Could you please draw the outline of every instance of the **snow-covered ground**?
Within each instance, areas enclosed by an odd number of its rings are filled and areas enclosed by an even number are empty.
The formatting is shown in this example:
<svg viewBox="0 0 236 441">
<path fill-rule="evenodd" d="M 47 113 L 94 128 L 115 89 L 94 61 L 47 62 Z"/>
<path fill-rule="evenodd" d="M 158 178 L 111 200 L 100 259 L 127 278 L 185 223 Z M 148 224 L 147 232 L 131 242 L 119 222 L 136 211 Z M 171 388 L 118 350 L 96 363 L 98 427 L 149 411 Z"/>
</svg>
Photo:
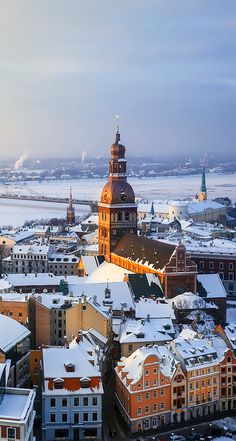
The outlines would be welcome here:
<svg viewBox="0 0 236 441">
<path fill-rule="evenodd" d="M 62 181 L 36 183 L 32 182 L 25 185 L 13 184 L 8 186 L 4 185 L 0 185 L 0 193 L 11 193 L 33 195 L 40 195 L 60 197 L 64 197 L 69 195 L 69 188 L 72 187 L 74 197 L 80 199 L 99 200 L 101 191 L 107 179 L 88 179 L 86 180 Z M 131 178 L 129 180 L 134 189 L 137 198 L 161 199 L 176 198 L 180 199 L 193 197 L 199 191 L 201 179 L 200 175 L 195 176 L 148 178 L 141 179 Z M 65 205 L 26 201 L 0 200 L 0 225 L 6 224 L 21 225 L 25 220 L 56 217 L 65 217 Z M 214 198 L 220 196 L 227 196 L 236 201 L 236 174 L 220 175 L 208 173 L 207 178 L 208 198 Z M 81 214 L 89 209 L 84 206 L 77 208 L 77 214 Z"/>
</svg>

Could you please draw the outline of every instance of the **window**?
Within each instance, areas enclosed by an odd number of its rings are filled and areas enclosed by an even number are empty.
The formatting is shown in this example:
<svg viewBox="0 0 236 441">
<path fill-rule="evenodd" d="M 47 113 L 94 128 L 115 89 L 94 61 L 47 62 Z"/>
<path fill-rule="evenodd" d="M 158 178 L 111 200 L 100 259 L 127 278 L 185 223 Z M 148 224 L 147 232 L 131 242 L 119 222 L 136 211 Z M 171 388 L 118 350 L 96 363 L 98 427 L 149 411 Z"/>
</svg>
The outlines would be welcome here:
<svg viewBox="0 0 236 441">
<path fill-rule="evenodd" d="M 79 413 L 74 413 L 74 424 L 79 424 Z"/>
<path fill-rule="evenodd" d="M 98 402 L 97 397 L 92 397 L 92 404 L 93 406 L 97 406 Z"/>
<path fill-rule="evenodd" d="M 56 399 L 55 398 L 51 398 L 50 401 L 50 407 L 55 407 L 56 405 Z"/>
<path fill-rule="evenodd" d="M 131 352 L 133 351 L 133 346 L 134 345 L 130 344 L 128 346 L 128 351 Z"/>
<path fill-rule="evenodd" d="M 149 370 L 145 370 L 145 375 L 149 376 L 147 375 L 149 375 Z"/>
<path fill-rule="evenodd" d="M 210 261 L 209 264 L 209 269 L 213 270 L 214 268 L 214 262 Z"/>
<path fill-rule="evenodd" d="M 153 374 L 157 374 L 157 368 L 155 368 L 154 367 Z"/>
<path fill-rule="evenodd" d="M 94 412 L 92 414 L 92 421 L 97 421 L 97 414 L 98 413 Z"/>
<path fill-rule="evenodd" d="M 8 428 L 7 431 L 7 435 L 8 439 L 15 439 L 16 437 L 16 429 L 14 428 Z"/>
<path fill-rule="evenodd" d="M 88 397 L 83 397 L 83 406 L 88 406 Z"/>
<path fill-rule="evenodd" d="M 160 391 L 160 395 L 163 396 L 165 395 L 165 389 L 161 389 Z"/>
<path fill-rule="evenodd" d="M 153 386 L 156 386 L 157 384 L 157 378 L 154 378 L 153 381 Z"/>
<path fill-rule="evenodd" d="M 219 262 L 219 269 L 222 270 L 224 269 L 224 262 Z"/>
<path fill-rule="evenodd" d="M 148 405 L 146 406 L 145 407 L 145 413 L 149 413 L 150 411 L 150 406 Z"/>
<path fill-rule="evenodd" d="M 141 402 L 142 400 L 142 396 L 143 395 L 139 394 L 137 396 L 137 402 Z"/>
<path fill-rule="evenodd" d="M 67 413 L 62 413 L 62 422 L 67 422 Z"/>
<path fill-rule="evenodd" d="M 157 391 L 155 389 L 153 392 L 153 398 L 157 398 Z"/>
<path fill-rule="evenodd" d="M 139 408 L 137 410 L 137 416 L 141 416 L 142 414 L 142 410 L 143 409 Z"/>
<path fill-rule="evenodd" d="M 148 388 L 149 386 L 149 381 L 147 379 L 145 382 L 145 388 Z"/>
<path fill-rule="evenodd" d="M 150 399 L 150 394 L 148 393 L 145 394 L 145 399 L 148 400 Z"/>
<path fill-rule="evenodd" d="M 162 403 L 160 403 L 160 409 L 163 410 L 165 409 L 165 405 L 162 401 Z"/>
<path fill-rule="evenodd" d="M 51 413 L 50 416 L 50 422 L 54 423 L 56 420 L 56 414 L 55 413 Z"/>
<path fill-rule="evenodd" d="M 88 413 L 86 412 L 87 413 L 83 413 L 83 421 L 86 422 L 88 421 Z"/>
<path fill-rule="evenodd" d="M 204 269 L 204 261 L 200 261 L 200 269 Z"/>
<path fill-rule="evenodd" d="M 62 398 L 62 407 L 67 407 L 67 398 Z"/>
<path fill-rule="evenodd" d="M 233 267 L 233 263 L 231 261 L 229 264 L 229 270 L 233 271 L 231 270 L 235 269 Z"/>
<path fill-rule="evenodd" d="M 157 411 L 157 404 L 154 404 L 153 407 L 153 412 Z"/>
</svg>

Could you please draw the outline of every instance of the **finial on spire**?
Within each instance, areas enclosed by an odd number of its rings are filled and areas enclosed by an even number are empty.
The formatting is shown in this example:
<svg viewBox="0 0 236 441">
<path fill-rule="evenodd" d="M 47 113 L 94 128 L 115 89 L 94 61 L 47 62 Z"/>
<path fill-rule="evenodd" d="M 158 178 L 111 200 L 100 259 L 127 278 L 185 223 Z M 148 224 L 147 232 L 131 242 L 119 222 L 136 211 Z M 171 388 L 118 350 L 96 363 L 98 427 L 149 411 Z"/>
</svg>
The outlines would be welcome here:
<svg viewBox="0 0 236 441">
<path fill-rule="evenodd" d="M 120 140 L 120 136 L 119 123 L 119 116 L 120 115 L 116 114 L 116 142 L 117 144 Z"/>
</svg>

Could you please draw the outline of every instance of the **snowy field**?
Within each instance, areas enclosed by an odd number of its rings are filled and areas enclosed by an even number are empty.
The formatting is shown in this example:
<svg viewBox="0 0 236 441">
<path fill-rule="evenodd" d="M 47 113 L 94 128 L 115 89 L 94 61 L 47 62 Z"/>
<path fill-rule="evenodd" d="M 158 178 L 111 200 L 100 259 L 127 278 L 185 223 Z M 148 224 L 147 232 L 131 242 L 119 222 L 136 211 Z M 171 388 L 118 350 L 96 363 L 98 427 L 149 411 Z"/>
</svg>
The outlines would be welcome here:
<svg viewBox="0 0 236 441">
<path fill-rule="evenodd" d="M 39 195 L 61 197 L 68 196 L 70 185 L 73 190 L 73 196 L 79 199 L 83 199 L 98 200 L 102 189 L 106 181 L 105 179 L 90 179 L 86 180 L 62 181 L 35 183 L 29 183 L 25 185 L 12 184 L 8 186 L 0 185 L 0 193 L 12 193 L 32 195 Z M 199 191 L 201 179 L 200 175 L 195 176 L 136 179 L 132 177 L 129 181 L 133 187 L 137 198 L 162 199 L 171 199 L 176 198 L 180 199 L 193 197 Z M 25 220 L 58 217 L 65 217 L 65 207 L 63 204 L 34 202 L 26 201 L 0 200 L 0 225 L 6 224 L 21 225 Z M 218 196 L 227 196 L 236 201 L 236 174 L 220 175 L 208 173 L 207 178 L 208 198 L 214 198 Z M 82 214 L 89 209 L 83 206 L 77 208 L 77 215 Z"/>
</svg>

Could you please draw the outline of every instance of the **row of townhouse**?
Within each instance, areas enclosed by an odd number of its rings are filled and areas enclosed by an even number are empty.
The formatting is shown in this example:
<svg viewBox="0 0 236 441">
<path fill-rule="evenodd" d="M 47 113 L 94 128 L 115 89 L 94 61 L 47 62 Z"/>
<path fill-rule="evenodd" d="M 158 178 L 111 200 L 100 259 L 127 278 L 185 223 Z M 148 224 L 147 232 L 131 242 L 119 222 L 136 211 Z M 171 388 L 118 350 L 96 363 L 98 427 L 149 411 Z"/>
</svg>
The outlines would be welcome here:
<svg viewBox="0 0 236 441">
<path fill-rule="evenodd" d="M 155 429 L 159 426 L 191 419 L 227 410 L 236 409 L 236 358 L 233 351 L 219 335 L 213 335 L 209 338 L 202 338 L 192 331 L 183 331 L 178 338 L 163 346 L 152 346 L 140 348 L 128 357 L 122 357 L 115 370 L 116 376 L 116 398 L 118 407 L 131 432 L 136 432 L 142 430 Z"/>
</svg>

